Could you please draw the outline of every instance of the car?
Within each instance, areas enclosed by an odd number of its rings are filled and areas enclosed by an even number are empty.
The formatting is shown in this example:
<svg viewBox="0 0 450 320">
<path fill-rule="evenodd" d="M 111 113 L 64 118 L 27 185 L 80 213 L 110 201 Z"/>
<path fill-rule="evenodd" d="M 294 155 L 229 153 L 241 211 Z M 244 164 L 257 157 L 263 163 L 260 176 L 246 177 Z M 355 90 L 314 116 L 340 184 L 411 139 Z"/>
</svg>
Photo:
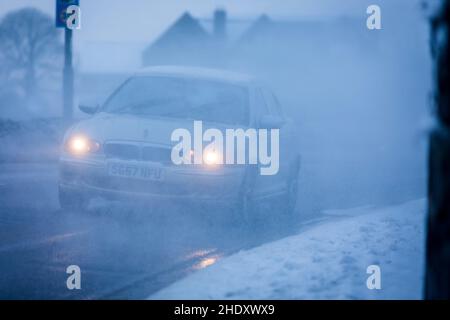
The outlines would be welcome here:
<svg viewBox="0 0 450 320">
<path fill-rule="evenodd" d="M 159 66 L 142 69 L 129 78 L 100 106 L 79 106 L 90 117 L 80 121 L 68 129 L 63 139 L 59 164 L 59 200 L 61 208 L 84 209 L 91 199 L 98 197 L 117 200 L 138 198 L 147 201 L 186 201 L 192 203 L 206 202 L 215 205 L 221 204 L 230 205 L 239 218 L 246 222 L 253 221 L 258 214 L 256 209 L 263 200 L 278 199 L 278 213 L 290 216 L 294 211 L 297 197 L 300 157 L 296 141 L 295 124 L 284 116 L 277 98 L 268 87 L 250 76 L 234 72 L 201 68 L 172 66 Z M 221 132 L 231 129 L 279 129 L 279 168 L 275 175 L 259 175 L 260 163 L 231 164 L 227 163 L 175 164 L 172 159 L 174 147 L 173 132 L 180 128 L 193 130 L 197 121 L 202 121 L 204 129 L 215 128 Z M 248 145 L 246 156 L 248 160 Z"/>
</svg>

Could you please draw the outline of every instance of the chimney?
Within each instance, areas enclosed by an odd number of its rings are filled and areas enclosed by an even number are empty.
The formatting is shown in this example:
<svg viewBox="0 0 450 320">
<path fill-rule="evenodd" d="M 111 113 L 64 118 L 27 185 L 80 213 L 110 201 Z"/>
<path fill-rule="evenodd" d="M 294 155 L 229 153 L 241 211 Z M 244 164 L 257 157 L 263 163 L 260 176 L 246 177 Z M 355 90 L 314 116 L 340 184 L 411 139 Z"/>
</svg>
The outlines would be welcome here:
<svg viewBox="0 0 450 320">
<path fill-rule="evenodd" d="M 225 10 L 221 9 L 217 9 L 214 13 L 214 36 L 219 40 L 224 40 L 226 36 L 226 21 L 227 15 Z"/>
</svg>

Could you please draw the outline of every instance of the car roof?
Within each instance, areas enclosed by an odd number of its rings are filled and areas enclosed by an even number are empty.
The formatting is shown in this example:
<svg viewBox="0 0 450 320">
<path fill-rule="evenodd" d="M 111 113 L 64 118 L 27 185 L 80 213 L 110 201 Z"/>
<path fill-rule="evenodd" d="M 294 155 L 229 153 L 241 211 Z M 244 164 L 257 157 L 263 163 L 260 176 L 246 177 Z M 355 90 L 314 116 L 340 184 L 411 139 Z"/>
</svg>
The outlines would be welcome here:
<svg viewBox="0 0 450 320">
<path fill-rule="evenodd" d="M 255 79 L 251 76 L 245 74 L 223 70 L 196 67 L 174 66 L 155 66 L 151 67 L 147 67 L 142 69 L 135 74 L 137 76 L 168 76 L 185 77 L 209 80 L 226 82 L 244 85 L 249 85 L 255 83 Z"/>
</svg>

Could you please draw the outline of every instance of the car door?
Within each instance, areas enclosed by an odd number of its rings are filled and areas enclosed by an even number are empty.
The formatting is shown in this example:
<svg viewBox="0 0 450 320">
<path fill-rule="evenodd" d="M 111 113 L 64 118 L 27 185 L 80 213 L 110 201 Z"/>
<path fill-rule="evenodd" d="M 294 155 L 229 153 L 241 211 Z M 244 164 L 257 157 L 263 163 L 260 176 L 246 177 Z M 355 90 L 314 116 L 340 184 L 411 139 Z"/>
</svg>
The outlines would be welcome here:
<svg viewBox="0 0 450 320">
<path fill-rule="evenodd" d="M 285 139 L 287 132 L 284 132 L 290 129 L 284 125 L 279 130 L 279 155 L 278 159 L 272 158 L 272 161 L 278 161 L 279 165 L 279 169 L 277 173 L 273 175 L 264 175 L 258 174 L 256 185 L 257 185 L 256 193 L 262 196 L 276 194 L 283 190 L 285 186 L 287 167 L 285 160 L 289 147 Z M 258 124 L 263 116 L 271 116 L 284 119 L 284 117 L 278 105 L 275 105 L 276 100 L 270 99 L 271 91 L 263 86 L 255 88 L 255 106 L 259 119 Z M 268 147 L 269 154 L 274 147 L 269 144 Z M 270 135 L 270 128 L 259 128 L 269 130 Z"/>
<path fill-rule="evenodd" d="M 277 97 L 271 90 L 267 88 L 263 88 L 262 90 L 265 101 L 266 101 L 271 114 L 282 119 L 284 124 L 280 129 L 280 170 L 283 176 L 290 174 L 290 167 L 295 161 L 299 159 L 299 154 L 298 137 L 296 125 L 293 121 L 285 116 L 281 105 Z"/>
</svg>

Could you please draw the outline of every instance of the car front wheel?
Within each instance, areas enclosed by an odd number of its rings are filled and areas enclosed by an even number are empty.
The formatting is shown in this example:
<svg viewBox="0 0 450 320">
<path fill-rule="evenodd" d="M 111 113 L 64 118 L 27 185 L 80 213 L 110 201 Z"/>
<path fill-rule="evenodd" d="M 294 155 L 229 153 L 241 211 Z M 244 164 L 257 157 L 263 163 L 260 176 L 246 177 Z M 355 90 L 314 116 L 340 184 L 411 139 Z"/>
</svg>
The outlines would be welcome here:
<svg viewBox="0 0 450 320">
<path fill-rule="evenodd" d="M 257 219 L 257 211 L 253 193 L 254 190 L 255 178 L 257 168 L 250 168 L 246 170 L 246 171 L 240 190 L 235 208 L 234 207 L 235 218 L 239 223 L 245 226 L 249 226 L 254 224 Z"/>
</svg>

